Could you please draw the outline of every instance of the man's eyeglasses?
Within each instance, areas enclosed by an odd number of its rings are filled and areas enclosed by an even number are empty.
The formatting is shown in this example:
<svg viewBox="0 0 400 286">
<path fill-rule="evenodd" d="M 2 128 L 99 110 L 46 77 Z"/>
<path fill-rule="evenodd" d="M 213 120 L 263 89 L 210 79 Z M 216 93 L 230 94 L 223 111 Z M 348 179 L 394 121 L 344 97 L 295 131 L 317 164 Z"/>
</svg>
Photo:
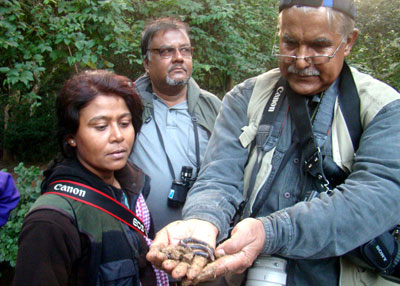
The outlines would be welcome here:
<svg viewBox="0 0 400 286">
<path fill-rule="evenodd" d="M 327 63 L 334 57 L 342 45 L 342 44 L 346 42 L 344 37 L 341 42 L 336 49 L 331 55 L 317 55 L 313 56 L 299 57 L 291 55 L 287 55 L 275 54 L 273 55 L 277 57 L 279 61 L 287 64 L 291 64 L 291 63 L 300 59 L 306 60 L 305 61 L 309 64 L 313 64 L 315 65 Z"/>
<path fill-rule="evenodd" d="M 182 47 L 178 48 L 172 47 L 167 47 L 163 48 L 153 48 L 149 50 L 152 51 L 157 51 L 162 58 L 171 58 L 175 55 L 177 50 L 178 50 L 182 57 L 188 58 L 192 57 L 193 48 L 191 47 Z"/>
</svg>

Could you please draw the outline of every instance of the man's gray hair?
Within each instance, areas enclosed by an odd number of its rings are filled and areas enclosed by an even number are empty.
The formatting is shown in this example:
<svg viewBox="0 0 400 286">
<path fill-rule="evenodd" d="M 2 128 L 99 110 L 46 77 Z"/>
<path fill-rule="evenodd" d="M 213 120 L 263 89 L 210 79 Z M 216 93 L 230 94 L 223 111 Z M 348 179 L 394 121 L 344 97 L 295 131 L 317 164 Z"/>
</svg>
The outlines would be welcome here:
<svg viewBox="0 0 400 286">
<path fill-rule="evenodd" d="M 342 35 L 343 38 L 348 38 L 354 30 L 355 26 L 355 21 L 349 16 L 341 12 L 328 7 L 321 7 L 315 8 L 317 7 L 301 6 L 293 6 L 284 10 L 296 9 L 300 9 L 303 10 L 305 14 L 315 11 L 315 9 L 326 10 L 327 15 L 328 19 L 328 24 L 331 29 L 337 29 L 337 32 Z M 279 15 L 278 20 L 278 27 L 279 31 L 281 30 L 282 20 L 282 14 L 283 10 Z"/>
</svg>

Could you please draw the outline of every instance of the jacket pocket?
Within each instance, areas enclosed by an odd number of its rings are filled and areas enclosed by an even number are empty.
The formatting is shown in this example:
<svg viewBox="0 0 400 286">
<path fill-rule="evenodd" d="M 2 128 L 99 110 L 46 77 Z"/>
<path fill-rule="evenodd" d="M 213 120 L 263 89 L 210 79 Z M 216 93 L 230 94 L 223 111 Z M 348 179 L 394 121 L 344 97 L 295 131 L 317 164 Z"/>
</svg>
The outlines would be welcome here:
<svg viewBox="0 0 400 286">
<path fill-rule="evenodd" d="M 114 261 L 100 265 L 98 274 L 99 276 L 97 282 L 97 286 L 123 286 L 139 285 L 139 276 L 138 267 L 136 263 L 130 259 L 124 259 L 122 260 Z"/>
</svg>

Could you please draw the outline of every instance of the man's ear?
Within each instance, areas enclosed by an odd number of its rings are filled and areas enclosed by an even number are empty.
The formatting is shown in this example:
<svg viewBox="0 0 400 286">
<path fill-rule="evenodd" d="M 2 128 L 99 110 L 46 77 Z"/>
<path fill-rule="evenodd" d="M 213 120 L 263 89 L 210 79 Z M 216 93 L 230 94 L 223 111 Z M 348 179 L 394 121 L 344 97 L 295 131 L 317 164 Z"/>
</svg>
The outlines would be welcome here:
<svg viewBox="0 0 400 286">
<path fill-rule="evenodd" d="M 352 33 L 351 32 L 347 38 L 347 39 L 344 52 L 344 56 L 348 56 L 350 53 L 353 46 L 354 45 L 357 38 L 359 32 L 358 29 L 354 29 Z"/>
<path fill-rule="evenodd" d="M 148 57 L 142 57 L 143 64 L 145 69 L 146 73 L 149 73 L 149 68 L 148 64 L 149 66 L 149 62 L 147 58 Z"/>
</svg>

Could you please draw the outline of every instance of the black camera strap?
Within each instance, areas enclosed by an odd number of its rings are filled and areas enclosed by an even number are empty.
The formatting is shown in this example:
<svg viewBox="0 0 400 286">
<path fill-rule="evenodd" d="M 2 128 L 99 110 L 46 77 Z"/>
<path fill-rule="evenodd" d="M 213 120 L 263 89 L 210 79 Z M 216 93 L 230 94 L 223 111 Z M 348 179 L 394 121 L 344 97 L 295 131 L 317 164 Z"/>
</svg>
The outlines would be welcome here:
<svg viewBox="0 0 400 286">
<path fill-rule="evenodd" d="M 251 176 L 248 190 L 247 194 L 250 195 L 254 188 L 254 186 L 259 169 L 261 165 L 262 159 L 265 154 L 264 147 L 263 149 L 265 143 L 271 135 L 274 129 L 274 124 L 283 103 L 286 95 L 285 88 L 285 81 L 283 77 L 281 77 L 275 86 L 273 94 L 270 97 L 264 109 L 257 131 L 256 138 L 253 142 L 251 149 L 256 148 L 254 152 L 257 152 L 256 160 Z"/>
<path fill-rule="evenodd" d="M 313 177 L 316 184 L 317 192 L 330 192 L 330 187 L 335 187 L 336 184 L 342 183 L 347 175 L 337 167 L 341 177 L 340 182 L 327 176 L 326 172 L 332 164 L 336 165 L 331 159 L 322 157 L 321 151 L 316 142 L 308 110 L 306 98 L 295 93 L 288 83 L 287 87 L 289 104 L 294 123 L 297 130 L 297 134 L 302 134 L 299 138 L 302 149 L 302 159 L 304 171 Z M 338 101 L 345 119 L 346 125 L 349 131 L 354 150 L 357 150 L 362 132 L 360 115 L 354 117 L 354 111 L 358 111 L 359 115 L 360 103 L 358 93 L 349 66 L 345 62 L 340 76 Z M 321 124 L 316 129 L 323 133 L 327 133 L 330 126 L 330 122 L 319 122 L 318 119 L 316 124 Z M 308 196 L 306 200 L 310 199 Z"/>
<path fill-rule="evenodd" d="M 307 99 L 306 97 L 295 93 L 291 88 L 289 84 L 287 84 L 288 102 L 289 100 L 290 111 L 297 131 L 300 147 L 302 151 L 301 160 L 305 172 L 310 174 L 316 181 L 316 187 L 318 192 L 329 191 L 329 182 L 325 176 L 322 164 L 323 160 L 321 151 L 316 142 L 307 105 Z M 329 121 L 326 128 L 330 125 Z"/>
<path fill-rule="evenodd" d="M 247 197 L 238 209 L 234 219 L 236 219 L 241 216 L 251 195 L 251 192 L 255 192 L 254 187 L 257 175 L 261 165 L 262 159 L 266 152 L 263 147 L 274 132 L 277 137 L 281 136 L 278 131 L 273 129 L 275 124 L 282 123 L 277 121 L 279 110 L 280 110 L 287 95 L 286 87 L 287 83 L 285 79 L 282 76 L 275 85 L 273 94 L 269 99 L 264 109 L 260 123 L 257 132 L 256 138 L 254 143 L 257 148 L 256 150 L 257 154 L 257 159 L 251 175 Z M 295 150 L 298 143 L 297 137 L 296 137 L 284 156 L 270 184 L 272 185 L 275 179 L 277 174 L 279 174 L 288 161 L 291 155 Z M 250 214 L 248 215 L 251 217 L 256 217 L 268 195 L 271 190 L 260 193 L 255 201 Z"/>
<path fill-rule="evenodd" d="M 69 180 L 59 180 L 51 183 L 47 191 L 44 195 L 53 194 L 69 198 L 80 202 L 98 209 L 127 225 L 134 230 L 145 236 L 146 236 L 145 226 L 141 219 L 136 214 L 121 203 L 99 190 L 81 183 Z"/>
<path fill-rule="evenodd" d="M 196 164 L 196 173 L 195 177 L 196 179 L 200 168 L 200 147 L 198 129 L 198 124 L 197 119 L 195 115 L 191 115 L 191 117 L 195 139 Z M 160 129 L 156 121 L 154 113 L 154 106 L 151 110 L 152 118 L 153 118 L 157 133 L 160 143 L 163 149 L 166 156 L 167 161 L 170 173 L 174 181 L 176 181 L 175 173 L 173 168 L 172 161 L 171 161 L 169 156 L 168 155 Z"/>
</svg>

